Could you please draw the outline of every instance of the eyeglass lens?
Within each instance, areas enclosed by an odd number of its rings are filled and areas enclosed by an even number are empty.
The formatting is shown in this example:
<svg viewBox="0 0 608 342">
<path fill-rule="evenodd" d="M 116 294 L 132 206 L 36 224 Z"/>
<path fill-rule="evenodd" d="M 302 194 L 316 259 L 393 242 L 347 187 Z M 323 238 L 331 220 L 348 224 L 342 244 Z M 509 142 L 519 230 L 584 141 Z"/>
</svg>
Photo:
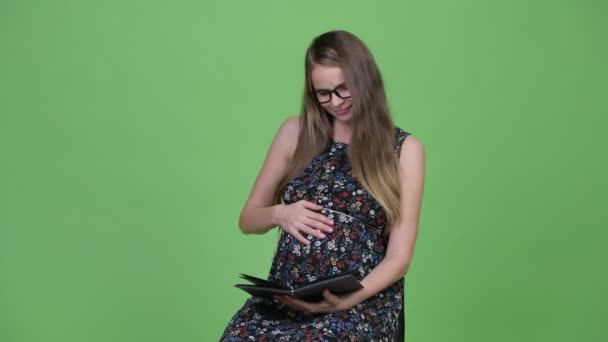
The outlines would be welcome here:
<svg viewBox="0 0 608 342">
<path fill-rule="evenodd" d="M 315 92 L 318 100 L 321 103 L 325 103 L 330 101 L 332 97 L 333 94 L 337 95 L 338 97 L 342 99 L 346 99 L 350 97 L 350 93 L 348 89 L 345 85 L 340 85 L 342 86 L 339 86 L 333 90 L 322 89 Z"/>
</svg>

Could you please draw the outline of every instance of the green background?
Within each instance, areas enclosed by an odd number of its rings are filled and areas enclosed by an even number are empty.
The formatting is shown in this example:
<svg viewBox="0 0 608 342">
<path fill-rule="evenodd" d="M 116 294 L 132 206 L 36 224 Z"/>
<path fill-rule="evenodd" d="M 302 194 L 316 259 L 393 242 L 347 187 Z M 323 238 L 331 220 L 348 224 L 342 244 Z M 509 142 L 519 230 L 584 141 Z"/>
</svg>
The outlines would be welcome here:
<svg viewBox="0 0 608 342">
<path fill-rule="evenodd" d="M 303 54 L 312 37 L 330 29 L 346 29 L 358 35 L 372 50 L 384 76 L 395 124 L 421 139 L 427 150 L 427 175 L 419 237 L 414 258 L 406 279 L 406 336 L 408 341 L 606 341 L 608 315 L 606 173 L 608 7 L 605 1 L 485 1 L 481 0 L 383 1 L 30 1 L 0 0 L 0 342 L 41 341 L 217 341 L 228 321 L 248 296 L 233 287 L 239 272 L 267 275 L 277 235 L 245 236 L 238 231 L 238 217 L 275 133 L 284 118 L 298 114 L 303 84 Z"/>
</svg>

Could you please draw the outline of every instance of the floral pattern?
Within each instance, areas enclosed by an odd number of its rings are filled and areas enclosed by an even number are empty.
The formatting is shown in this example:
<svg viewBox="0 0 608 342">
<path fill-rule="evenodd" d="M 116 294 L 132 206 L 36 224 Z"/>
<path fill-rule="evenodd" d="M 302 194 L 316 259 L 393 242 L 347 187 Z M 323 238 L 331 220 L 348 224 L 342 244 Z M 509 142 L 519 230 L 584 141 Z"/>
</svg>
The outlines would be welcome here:
<svg viewBox="0 0 608 342">
<path fill-rule="evenodd" d="M 384 257 L 389 239 L 383 233 L 387 223 L 384 210 L 354 177 L 348 158 L 348 144 L 331 140 L 325 150 L 311 161 L 304 172 L 287 184 L 282 194 L 284 203 L 289 204 L 304 199 L 324 206 L 320 213 L 333 219 L 335 223 L 334 231 L 323 239 L 308 235 L 311 244 L 305 245 L 281 229 L 276 252 L 272 263 L 268 280 L 289 288 L 295 288 L 316 280 L 349 272 L 359 279 L 364 278 Z M 230 321 L 222 337 L 221 341 L 393 341 L 398 333 L 400 315 L 404 298 L 403 284 L 405 280 L 401 279 L 376 295 L 348 310 L 328 314 L 306 315 L 270 298 L 251 297 Z M 395 152 L 399 155 L 402 144 L 409 134 L 395 126 Z"/>
</svg>

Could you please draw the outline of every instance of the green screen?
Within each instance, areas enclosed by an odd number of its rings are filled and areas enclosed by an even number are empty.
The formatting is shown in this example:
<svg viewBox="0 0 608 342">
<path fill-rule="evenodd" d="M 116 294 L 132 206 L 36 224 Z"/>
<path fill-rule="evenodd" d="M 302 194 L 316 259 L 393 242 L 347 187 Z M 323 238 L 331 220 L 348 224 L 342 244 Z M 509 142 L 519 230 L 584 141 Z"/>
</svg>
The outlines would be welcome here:
<svg viewBox="0 0 608 342">
<path fill-rule="evenodd" d="M 122 342 L 143 341 L 217 341 L 230 318 L 247 299 L 247 294 L 233 287 L 240 272 L 266 277 L 276 242 L 276 232 L 246 236 L 238 230 L 238 217 L 276 131 L 285 118 L 299 114 L 305 49 L 316 35 L 335 28 L 352 31 L 370 47 L 383 74 L 394 123 L 423 141 L 427 156 L 425 192 L 416 251 L 406 278 L 406 341 L 606 341 L 605 323 L 608 316 L 607 275 L 607 118 L 608 5 L 602 0 L 542 1 L 222 1 L 0 1 L 0 9 L 0 341 Z"/>
</svg>

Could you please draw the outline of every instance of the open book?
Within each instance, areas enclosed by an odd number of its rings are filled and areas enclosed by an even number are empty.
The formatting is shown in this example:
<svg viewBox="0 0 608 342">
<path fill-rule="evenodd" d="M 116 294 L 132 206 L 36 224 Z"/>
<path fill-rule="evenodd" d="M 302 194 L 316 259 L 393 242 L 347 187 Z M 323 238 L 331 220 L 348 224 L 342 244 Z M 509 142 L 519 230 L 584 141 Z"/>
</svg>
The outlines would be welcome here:
<svg viewBox="0 0 608 342">
<path fill-rule="evenodd" d="M 245 284 L 238 284 L 234 286 L 249 293 L 253 296 L 264 297 L 271 297 L 275 295 L 290 295 L 299 299 L 307 301 L 319 301 L 323 299 L 322 291 L 327 288 L 331 293 L 336 295 L 345 294 L 363 288 L 359 281 L 351 274 L 344 274 L 328 278 L 317 280 L 294 289 L 285 288 L 281 286 L 265 280 L 241 273 L 240 277 L 253 283 L 255 285 Z"/>
</svg>

